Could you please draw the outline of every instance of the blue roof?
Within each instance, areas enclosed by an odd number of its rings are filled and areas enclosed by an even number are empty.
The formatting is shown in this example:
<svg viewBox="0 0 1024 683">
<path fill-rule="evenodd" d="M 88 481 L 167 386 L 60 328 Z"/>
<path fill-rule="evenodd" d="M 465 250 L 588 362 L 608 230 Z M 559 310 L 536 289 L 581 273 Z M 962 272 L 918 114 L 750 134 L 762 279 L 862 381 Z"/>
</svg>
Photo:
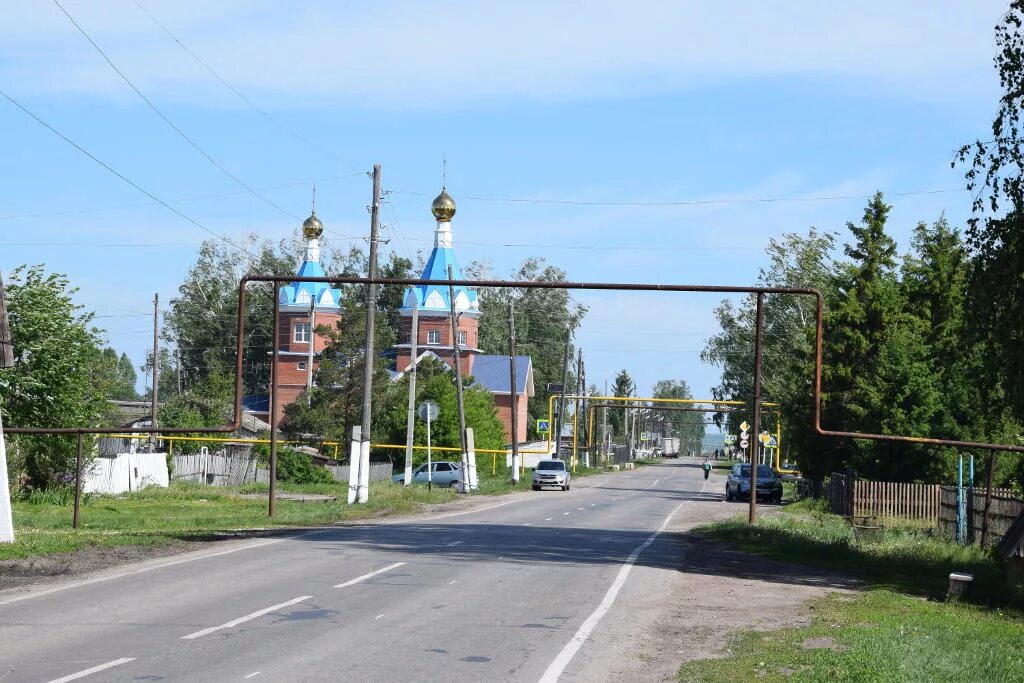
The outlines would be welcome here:
<svg viewBox="0 0 1024 683">
<path fill-rule="evenodd" d="M 403 300 L 402 310 L 411 310 L 414 296 L 418 308 L 422 311 L 450 311 L 449 287 L 445 285 L 417 285 L 407 288 Z M 448 280 L 448 266 L 452 265 L 452 275 L 455 280 L 463 278 L 452 248 L 435 246 L 421 276 L 422 279 L 441 280 Z M 469 312 L 479 312 L 479 303 L 476 291 L 462 286 L 456 286 L 455 291 L 457 309 Z"/>
<path fill-rule="evenodd" d="M 510 386 L 509 357 L 505 355 L 475 355 L 471 373 L 476 383 L 493 393 L 510 393 Z M 532 360 L 530 356 L 516 356 L 516 387 L 519 394 L 526 393 L 533 396 L 532 375 Z"/>
<path fill-rule="evenodd" d="M 242 402 L 243 410 L 246 412 L 256 412 L 260 413 L 269 412 L 269 396 L 263 395 L 248 395 L 243 397 Z"/>
<path fill-rule="evenodd" d="M 283 305 L 293 305 L 308 306 L 311 301 L 315 301 L 317 309 L 336 309 L 340 307 L 341 295 L 341 289 L 331 288 L 328 284 L 303 282 L 304 283 L 292 283 L 281 288 L 279 303 Z M 301 277 L 324 277 L 325 273 L 319 261 L 304 260 L 296 274 Z"/>
</svg>

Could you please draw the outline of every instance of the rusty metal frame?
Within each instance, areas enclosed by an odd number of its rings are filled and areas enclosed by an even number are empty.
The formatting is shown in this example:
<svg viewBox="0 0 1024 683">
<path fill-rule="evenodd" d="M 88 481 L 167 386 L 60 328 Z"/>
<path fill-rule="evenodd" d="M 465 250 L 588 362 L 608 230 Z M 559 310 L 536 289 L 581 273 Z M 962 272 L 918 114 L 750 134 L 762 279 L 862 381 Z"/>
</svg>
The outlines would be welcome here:
<svg viewBox="0 0 1024 683">
<path fill-rule="evenodd" d="M 245 275 L 239 283 L 235 379 L 234 418 L 229 425 L 201 429 L 207 433 L 224 433 L 236 431 L 241 425 L 242 366 L 244 333 L 244 310 L 247 286 L 255 282 L 272 283 L 274 290 L 274 347 L 271 367 L 272 387 L 278 359 L 277 337 L 280 321 L 280 311 L 277 305 L 279 286 L 286 283 L 319 283 L 331 285 L 446 285 L 476 288 L 485 287 L 494 288 L 576 290 L 725 294 L 730 295 L 756 295 L 758 301 L 756 327 L 760 328 L 763 295 L 790 295 L 814 297 L 816 306 L 815 374 L 813 392 L 815 432 L 821 436 L 923 444 L 994 451 L 989 466 L 989 479 L 997 451 L 1024 452 L 1024 446 L 995 444 L 904 435 L 890 435 L 825 429 L 821 424 L 821 394 L 823 351 L 823 296 L 820 291 L 810 288 L 591 282 L 554 282 L 491 280 L 437 280 L 418 278 L 370 278 L 354 276 L 314 277 L 267 275 Z M 197 428 L 146 428 L 124 429 L 100 428 L 35 428 L 14 426 L 4 430 L 10 434 L 74 435 L 78 437 L 78 460 L 81 460 L 81 437 L 86 434 L 132 433 L 165 434 L 195 433 Z M 274 509 L 273 495 L 276 458 L 277 427 L 275 418 L 276 392 L 271 391 L 270 421 L 271 425 L 271 491 L 268 512 L 272 516 Z M 755 369 L 760 367 L 763 342 L 760 334 L 755 334 Z M 761 397 L 758 385 L 753 398 L 755 427 L 758 421 Z M 76 476 L 76 527 L 80 480 L 80 476 Z"/>
</svg>

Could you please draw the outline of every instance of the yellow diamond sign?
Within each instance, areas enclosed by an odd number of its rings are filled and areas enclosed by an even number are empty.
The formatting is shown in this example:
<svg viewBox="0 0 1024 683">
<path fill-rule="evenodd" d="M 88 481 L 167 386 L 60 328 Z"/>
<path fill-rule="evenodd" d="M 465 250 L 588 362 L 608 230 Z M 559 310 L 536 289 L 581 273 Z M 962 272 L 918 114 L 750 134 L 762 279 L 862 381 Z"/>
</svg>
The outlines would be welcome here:
<svg viewBox="0 0 1024 683">
<path fill-rule="evenodd" d="M 748 431 L 749 427 L 748 423 L 745 421 L 741 423 L 740 427 L 741 431 Z"/>
</svg>

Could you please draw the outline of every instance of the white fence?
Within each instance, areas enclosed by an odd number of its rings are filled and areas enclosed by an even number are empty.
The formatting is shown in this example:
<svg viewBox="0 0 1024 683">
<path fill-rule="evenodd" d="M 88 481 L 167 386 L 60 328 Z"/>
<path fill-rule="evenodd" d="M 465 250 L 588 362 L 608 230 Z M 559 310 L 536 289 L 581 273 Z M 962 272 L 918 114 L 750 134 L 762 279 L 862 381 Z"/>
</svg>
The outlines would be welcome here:
<svg viewBox="0 0 1024 683">
<path fill-rule="evenodd" d="M 238 453 L 230 455 L 219 453 L 210 453 L 204 448 L 200 453 L 185 455 L 175 455 L 172 478 L 177 481 L 191 481 L 218 486 L 238 486 L 256 479 L 256 456 L 250 452 L 244 454 Z"/>
</svg>

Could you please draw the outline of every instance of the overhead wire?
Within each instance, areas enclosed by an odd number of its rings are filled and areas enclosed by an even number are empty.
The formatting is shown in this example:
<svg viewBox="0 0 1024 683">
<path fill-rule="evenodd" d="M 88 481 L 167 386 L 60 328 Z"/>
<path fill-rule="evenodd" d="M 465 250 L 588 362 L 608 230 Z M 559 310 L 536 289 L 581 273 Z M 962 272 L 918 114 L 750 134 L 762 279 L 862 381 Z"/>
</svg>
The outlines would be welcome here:
<svg viewBox="0 0 1024 683">
<path fill-rule="evenodd" d="M 73 25 L 108 64 L 150 109 L 185 141 L 211 164 L 227 177 L 246 190 L 255 197 L 284 214 L 299 221 L 300 217 L 283 208 L 257 191 L 226 168 L 183 131 L 148 98 L 114 63 L 91 37 L 76 21 L 58 0 L 52 0 L 55 4 Z"/>
<path fill-rule="evenodd" d="M 507 197 L 493 197 L 466 195 L 460 195 L 460 199 L 487 202 L 584 206 L 621 206 L 644 207 L 697 206 L 728 204 L 747 204 L 766 203 L 828 201 L 858 199 L 870 199 L 874 194 L 858 194 L 854 195 L 835 195 L 804 197 L 744 198 L 727 199 L 648 201 L 643 200 L 599 201 Z M 938 194 L 958 192 L 965 192 L 967 188 L 926 190 L 889 193 L 889 196 L 908 196 Z M 430 193 L 394 190 L 389 190 L 394 194 L 428 197 Z"/>
<path fill-rule="evenodd" d="M 4 91 L 0 89 L 0 95 L 6 99 L 27 115 L 82 153 L 127 184 L 178 216 L 211 235 L 238 249 L 258 259 L 258 256 L 247 248 L 205 226 L 198 221 L 175 208 L 168 203 L 136 183 L 94 155 L 31 111 Z"/>
<path fill-rule="evenodd" d="M 297 140 L 303 143 L 312 149 L 355 171 L 355 167 L 342 158 L 310 141 L 271 115 L 255 103 L 231 84 L 187 46 L 149 11 L 139 0 L 134 0 L 135 3 L 144 14 L 182 48 L 186 53 L 224 86 L 255 111 Z"/>
</svg>

